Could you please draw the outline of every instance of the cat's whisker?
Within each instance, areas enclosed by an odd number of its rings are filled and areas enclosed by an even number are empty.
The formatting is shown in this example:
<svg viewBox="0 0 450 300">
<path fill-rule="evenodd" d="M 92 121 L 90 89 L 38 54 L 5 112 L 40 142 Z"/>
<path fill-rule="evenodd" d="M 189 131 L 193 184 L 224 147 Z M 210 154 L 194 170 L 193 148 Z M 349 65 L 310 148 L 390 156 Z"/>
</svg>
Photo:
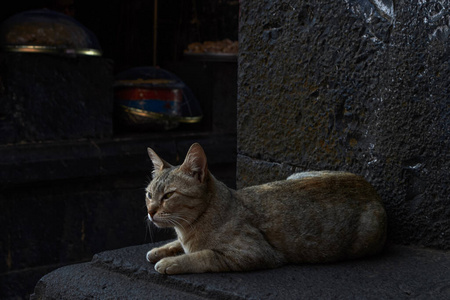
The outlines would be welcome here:
<svg viewBox="0 0 450 300">
<path fill-rule="evenodd" d="M 184 230 L 184 226 L 180 223 L 178 221 L 171 219 L 166 220 L 175 227 L 179 227 Z"/>
<path fill-rule="evenodd" d="M 160 221 L 168 223 L 174 227 L 179 227 L 183 229 L 184 231 L 184 227 L 181 223 L 174 219 L 175 218 L 177 218 L 177 216 L 170 214 L 164 213 L 159 216 Z"/>
<path fill-rule="evenodd" d="M 146 234 L 144 239 L 146 242 L 147 238 L 147 234 L 148 236 L 149 234 L 150 242 L 156 242 L 156 234 L 160 229 L 159 227 L 154 224 L 155 223 L 151 221 L 147 215 L 144 219 L 144 223 L 146 224 Z"/>
<path fill-rule="evenodd" d="M 191 230 L 195 230 L 194 226 L 185 218 L 182 217 L 178 215 L 174 215 L 171 217 L 176 218 L 182 221 L 183 221 L 187 224 L 188 224 Z M 184 227 L 183 228 L 184 230 Z"/>
<path fill-rule="evenodd" d="M 177 220 L 171 219 L 172 224 L 177 224 L 175 225 L 181 228 L 181 229 L 185 230 L 184 226 L 179 222 Z"/>
<path fill-rule="evenodd" d="M 186 231 L 185 225 L 184 227 L 182 223 L 182 222 L 186 223 L 190 228 L 191 230 L 195 230 L 194 226 L 192 226 L 192 225 L 187 219 L 182 217 L 178 215 L 171 215 L 170 217 L 173 225 L 174 224 L 179 227 L 185 231 Z"/>
</svg>

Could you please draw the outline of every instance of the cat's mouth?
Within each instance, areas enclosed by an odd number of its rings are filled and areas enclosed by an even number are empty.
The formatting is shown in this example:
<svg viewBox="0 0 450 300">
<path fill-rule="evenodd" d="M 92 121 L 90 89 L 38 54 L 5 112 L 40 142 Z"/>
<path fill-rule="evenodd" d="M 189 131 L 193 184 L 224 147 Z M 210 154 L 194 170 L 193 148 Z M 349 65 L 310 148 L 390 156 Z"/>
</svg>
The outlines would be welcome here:
<svg viewBox="0 0 450 300">
<path fill-rule="evenodd" d="M 163 218 L 161 218 L 157 216 L 156 215 L 152 217 L 149 213 L 148 215 L 148 218 L 153 224 L 159 228 L 160 228 L 174 227 L 175 226 Z"/>
<path fill-rule="evenodd" d="M 148 220 L 152 222 L 152 223 L 158 227 L 162 227 L 160 225 L 159 226 L 157 222 L 156 222 L 154 217 L 152 217 L 149 213 L 148 216 Z"/>
<path fill-rule="evenodd" d="M 152 216 L 149 213 L 148 218 L 153 224 L 159 228 L 174 228 L 185 229 L 187 226 L 192 227 L 191 223 L 190 223 L 186 217 L 182 217 L 176 214 L 162 212 L 156 214 Z"/>
</svg>

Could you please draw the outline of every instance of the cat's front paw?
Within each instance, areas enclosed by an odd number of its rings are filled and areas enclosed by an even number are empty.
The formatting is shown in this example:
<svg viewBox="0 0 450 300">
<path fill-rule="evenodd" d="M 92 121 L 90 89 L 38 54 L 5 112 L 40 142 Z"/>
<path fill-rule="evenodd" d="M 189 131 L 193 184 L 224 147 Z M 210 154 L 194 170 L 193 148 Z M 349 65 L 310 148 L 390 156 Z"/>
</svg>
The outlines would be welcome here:
<svg viewBox="0 0 450 300">
<path fill-rule="evenodd" d="M 151 263 L 155 263 L 162 259 L 164 256 L 161 255 L 161 253 L 160 249 L 156 248 L 153 249 L 147 252 L 146 259 Z"/>
<path fill-rule="evenodd" d="M 183 272 L 181 265 L 178 263 L 178 259 L 175 257 L 168 257 L 162 259 L 158 262 L 156 263 L 154 268 L 158 273 L 163 274 L 168 274 L 168 275 L 184 273 Z"/>
<path fill-rule="evenodd" d="M 154 248 L 148 252 L 147 251 L 146 260 L 152 263 L 156 263 L 163 258 L 171 256 L 174 256 L 182 253 L 181 246 L 173 243 L 170 243 L 162 247 Z"/>
</svg>

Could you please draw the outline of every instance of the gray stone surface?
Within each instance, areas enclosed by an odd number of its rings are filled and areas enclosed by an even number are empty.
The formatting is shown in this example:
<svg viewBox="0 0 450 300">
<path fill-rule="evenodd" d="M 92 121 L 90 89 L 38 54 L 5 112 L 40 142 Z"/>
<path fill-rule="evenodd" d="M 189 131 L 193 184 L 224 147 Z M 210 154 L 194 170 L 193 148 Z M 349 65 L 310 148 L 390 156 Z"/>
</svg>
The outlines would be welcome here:
<svg viewBox="0 0 450 300">
<path fill-rule="evenodd" d="M 303 265 L 290 265 L 277 269 L 238 273 L 214 273 L 167 276 L 156 273 L 152 265 L 145 260 L 145 253 L 157 244 L 147 244 L 97 254 L 90 263 L 74 265 L 61 268 L 43 277 L 37 285 L 31 299 L 193 299 L 207 298 L 212 299 L 402 299 L 406 298 L 427 299 L 450 299 L 450 252 L 441 251 L 402 246 L 388 246 L 382 255 L 367 259 L 331 264 Z"/>
<path fill-rule="evenodd" d="M 56 270 L 43 278 L 36 287 L 35 294 L 31 296 L 31 299 L 151 299 L 205 299 L 201 297 L 175 289 L 173 290 L 167 287 L 158 285 L 153 282 L 140 279 L 124 274 L 111 272 L 105 269 L 93 267 L 88 263 L 71 266 Z"/>
<path fill-rule="evenodd" d="M 295 1 L 281 0 L 265 1 L 251 0 L 241 2 L 238 93 L 238 188 L 284 178 L 293 171 L 329 169 L 350 171 L 362 175 L 375 186 L 385 203 L 389 219 L 389 238 L 397 243 L 412 244 L 450 250 L 450 109 L 450 74 L 449 1 L 422 2 L 398 1 L 347 0 L 341 1 Z"/>
</svg>

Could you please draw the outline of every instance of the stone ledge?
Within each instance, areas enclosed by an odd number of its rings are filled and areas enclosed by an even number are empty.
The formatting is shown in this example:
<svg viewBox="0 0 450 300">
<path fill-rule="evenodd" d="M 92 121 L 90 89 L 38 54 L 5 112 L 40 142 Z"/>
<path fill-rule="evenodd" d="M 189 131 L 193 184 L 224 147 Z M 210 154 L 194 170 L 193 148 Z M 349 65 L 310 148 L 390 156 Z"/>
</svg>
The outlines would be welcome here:
<svg viewBox="0 0 450 300">
<path fill-rule="evenodd" d="M 292 299 L 338 298 L 342 299 L 355 298 L 388 299 L 415 298 L 450 299 L 450 252 L 395 245 L 388 246 L 382 255 L 366 259 L 332 264 L 302 265 L 290 265 L 277 269 L 238 273 L 191 274 L 170 276 L 161 275 L 154 271 L 153 266 L 145 260 L 146 252 L 159 244 L 139 245 L 96 254 L 90 263 L 79 264 L 61 268 L 41 278 L 36 287 L 31 299 L 84 299 L 88 298 L 165 299 Z"/>
</svg>

